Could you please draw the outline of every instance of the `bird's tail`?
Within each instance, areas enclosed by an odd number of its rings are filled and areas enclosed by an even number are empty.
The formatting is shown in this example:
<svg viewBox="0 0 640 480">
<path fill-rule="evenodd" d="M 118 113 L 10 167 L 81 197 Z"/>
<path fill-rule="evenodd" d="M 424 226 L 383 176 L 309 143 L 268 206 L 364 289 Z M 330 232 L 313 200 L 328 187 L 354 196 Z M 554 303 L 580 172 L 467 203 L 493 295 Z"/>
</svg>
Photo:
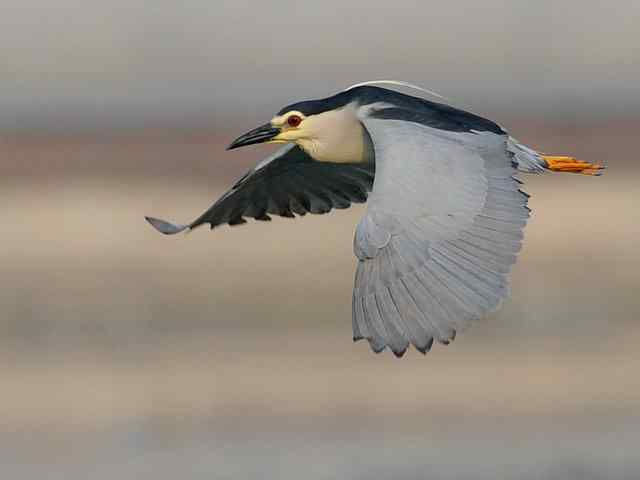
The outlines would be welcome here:
<svg viewBox="0 0 640 480">
<path fill-rule="evenodd" d="M 542 154 L 520 143 L 510 136 L 507 143 L 508 150 L 512 153 L 514 165 L 519 171 L 527 173 L 542 173 L 546 171 L 576 173 L 595 176 L 602 175 L 605 166 L 603 164 L 584 161 L 568 156 L 561 156 Z"/>
<path fill-rule="evenodd" d="M 543 153 L 542 157 L 546 163 L 546 168 L 551 171 L 560 172 L 577 173 L 585 175 L 593 175 L 597 176 L 602 175 L 605 166 L 601 164 L 582 161 L 570 156 L 564 156 L 544 155 Z"/>
</svg>

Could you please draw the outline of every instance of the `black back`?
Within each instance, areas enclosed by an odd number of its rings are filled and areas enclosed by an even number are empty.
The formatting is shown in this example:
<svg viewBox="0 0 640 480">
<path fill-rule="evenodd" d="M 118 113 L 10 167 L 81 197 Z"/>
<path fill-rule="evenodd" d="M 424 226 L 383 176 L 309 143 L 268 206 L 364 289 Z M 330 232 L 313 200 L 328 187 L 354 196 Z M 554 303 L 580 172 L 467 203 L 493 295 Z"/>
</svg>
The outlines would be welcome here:
<svg viewBox="0 0 640 480">
<path fill-rule="evenodd" d="M 341 108 L 351 103 L 355 103 L 362 106 L 378 102 L 384 102 L 392 106 L 372 112 L 372 117 L 379 118 L 394 119 L 420 123 L 438 129 L 457 132 L 486 131 L 504 135 L 504 130 L 494 122 L 466 111 L 455 108 L 445 104 L 434 102 L 395 91 L 375 86 L 360 86 L 323 99 L 302 101 L 286 106 L 277 113 L 281 115 L 289 111 L 296 110 L 307 116 Z"/>
</svg>

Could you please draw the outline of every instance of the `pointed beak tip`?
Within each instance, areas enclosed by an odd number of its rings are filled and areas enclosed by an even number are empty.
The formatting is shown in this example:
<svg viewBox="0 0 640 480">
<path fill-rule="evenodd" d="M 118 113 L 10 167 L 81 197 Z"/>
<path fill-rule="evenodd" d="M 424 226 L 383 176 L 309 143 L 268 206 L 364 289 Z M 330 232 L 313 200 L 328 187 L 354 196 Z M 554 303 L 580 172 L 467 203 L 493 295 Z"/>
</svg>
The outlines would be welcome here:
<svg viewBox="0 0 640 480">
<path fill-rule="evenodd" d="M 225 150 L 230 150 L 244 146 L 267 142 L 280 133 L 280 129 L 273 127 L 269 122 L 239 137 L 230 144 Z"/>
</svg>

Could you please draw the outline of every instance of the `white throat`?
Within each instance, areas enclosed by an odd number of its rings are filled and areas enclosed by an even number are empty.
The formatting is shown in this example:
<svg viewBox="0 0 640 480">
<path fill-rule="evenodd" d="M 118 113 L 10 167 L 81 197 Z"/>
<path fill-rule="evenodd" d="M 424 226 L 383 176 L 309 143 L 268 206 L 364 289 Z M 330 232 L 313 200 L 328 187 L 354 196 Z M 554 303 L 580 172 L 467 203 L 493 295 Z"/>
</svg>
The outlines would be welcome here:
<svg viewBox="0 0 640 480">
<path fill-rule="evenodd" d="M 357 163 L 371 160 L 371 146 L 369 136 L 355 114 L 355 109 L 347 107 L 342 109 L 326 112 L 308 117 L 304 123 L 305 137 L 297 140 L 297 144 L 314 159 L 321 162 L 344 163 Z"/>
</svg>

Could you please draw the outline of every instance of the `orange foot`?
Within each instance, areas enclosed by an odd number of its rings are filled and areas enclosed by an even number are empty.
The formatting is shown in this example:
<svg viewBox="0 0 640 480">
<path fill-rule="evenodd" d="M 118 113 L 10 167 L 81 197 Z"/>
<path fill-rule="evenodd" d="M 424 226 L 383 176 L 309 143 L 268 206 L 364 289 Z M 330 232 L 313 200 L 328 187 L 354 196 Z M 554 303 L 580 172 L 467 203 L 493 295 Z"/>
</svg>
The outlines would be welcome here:
<svg viewBox="0 0 640 480">
<path fill-rule="evenodd" d="M 586 175 L 602 175 L 605 166 L 600 164 L 592 163 L 578 160 L 572 157 L 564 156 L 556 156 L 542 155 L 547 164 L 547 168 L 552 171 L 561 172 L 578 173 Z"/>
</svg>

